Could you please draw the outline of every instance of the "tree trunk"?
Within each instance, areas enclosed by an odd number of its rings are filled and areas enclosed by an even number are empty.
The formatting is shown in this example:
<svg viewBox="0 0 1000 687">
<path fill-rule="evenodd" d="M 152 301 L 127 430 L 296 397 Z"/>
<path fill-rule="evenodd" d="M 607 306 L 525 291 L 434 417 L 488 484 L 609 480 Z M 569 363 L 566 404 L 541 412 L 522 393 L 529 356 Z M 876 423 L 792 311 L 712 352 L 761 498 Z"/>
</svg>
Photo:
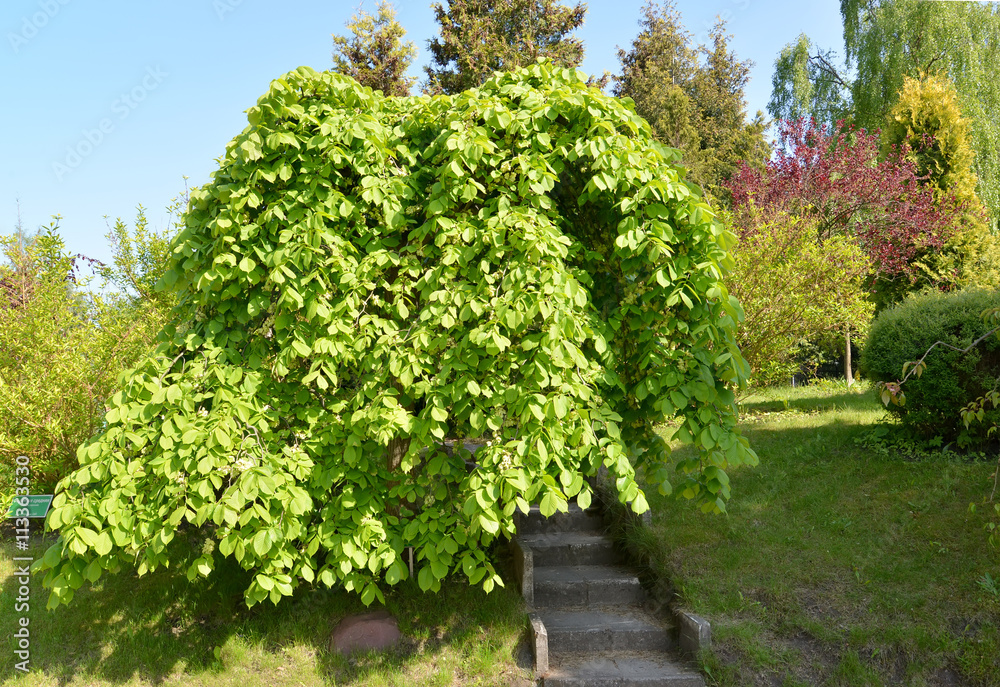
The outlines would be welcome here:
<svg viewBox="0 0 1000 687">
<path fill-rule="evenodd" d="M 386 466 L 389 471 L 393 473 L 398 473 L 400 468 L 402 459 L 408 450 L 410 443 L 410 437 L 395 437 L 388 443 L 387 452 Z"/>
<path fill-rule="evenodd" d="M 411 437 L 395 437 L 389 441 L 386 453 L 386 466 L 389 472 L 393 474 L 399 474 L 402 459 L 408 450 L 410 445 Z M 386 507 L 386 511 L 391 515 L 398 516 L 400 511 L 399 505 L 390 503 Z M 398 480 L 392 479 L 387 484 L 389 491 L 398 484 Z M 389 493 L 385 495 L 389 500 Z"/>
<path fill-rule="evenodd" d="M 850 325 L 847 325 L 845 332 L 845 376 L 848 389 L 854 384 L 852 369 L 851 342 L 851 332 Z"/>
</svg>

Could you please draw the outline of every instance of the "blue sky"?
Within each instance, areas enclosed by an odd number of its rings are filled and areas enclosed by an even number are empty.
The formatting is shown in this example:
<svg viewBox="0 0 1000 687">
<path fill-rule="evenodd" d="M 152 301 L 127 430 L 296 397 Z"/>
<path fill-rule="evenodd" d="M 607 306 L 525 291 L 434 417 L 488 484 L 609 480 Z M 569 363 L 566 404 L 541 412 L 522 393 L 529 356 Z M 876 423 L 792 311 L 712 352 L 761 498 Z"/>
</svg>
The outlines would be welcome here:
<svg viewBox="0 0 1000 687">
<path fill-rule="evenodd" d="M 0 234 L 14 231 L 19 206 L 24 227 L 32 230 L 59 213 L 68 250 L 106 261 L 110 257 L 104 216 L 133 220 L 137 203 L 145 206 L 152 225 L 160 229 L 167 224 L 166 204 L 188 185 L 204 184 L 229 140 L 246 126 L 245 112 L 268 87 L 269 81 L 303 64 L 321 70 L 331 67 L 332 33 L 345 33 L 344 24 L 359 5 L 356 1 L 288 0 L 282 3 L 259 0 L 177 0 L 169 2 L 58 0 L 5 0 L 0 13 L 0 77 L 7 104 L 0 111 L 2 174 L 0 178 Z M 756 62 L 747 92 L 750 113 L 764 108 L 770 96 L 772 65 L 780 49 L 804 31 L 819 44 L 843 52 L 839 2 L 793 2 L 789 0 L 682 0 L 676 3 L 687 29 L 702 43 L 717 14 L 726 18 L 737 56 Z M 644 0 L 591 0 L 585 25 L 578 34 L 587 46 L 582 71 L 595 74 L 618 70 L 616 46 L 627 48 L 638 31 L 638 19 Z M 420 51 L 411 73 L 418 76 L 429 59 L 426 42 L 437 33 L 429 0 L 396 0 L 399 19 Z M 375 0 L 366 0 L 364 7 L 372 12 Z"/>
</svg>

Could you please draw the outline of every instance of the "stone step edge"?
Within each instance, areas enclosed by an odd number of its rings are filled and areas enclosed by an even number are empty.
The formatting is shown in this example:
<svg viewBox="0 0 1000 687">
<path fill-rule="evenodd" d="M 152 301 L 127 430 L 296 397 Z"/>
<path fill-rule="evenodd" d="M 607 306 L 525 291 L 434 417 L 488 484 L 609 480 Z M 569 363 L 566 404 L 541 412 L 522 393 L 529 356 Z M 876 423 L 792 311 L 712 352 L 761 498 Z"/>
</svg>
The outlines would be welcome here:
<svg viewBox="0 0 1000 687">
<path fill-rule="evenodd" d="M 640 605 L 649 597 L 637 575 L 628 567 L 617 565 L 560 565 L 534 569 L 534 605 L 536 609 L 544 607 L 547 611 L 562 608 L 589 608 L 599 605 L 621 606 L 630 605 Z"/>
<path fill-rule="evenodd" d="M 531 547 L 516 535 L 510 541 L 510 545 L 517 581 L 521 588 L 522 596 L 530 610 L 528 614 L 529 636 L 534 658 L 536 676 L 541 676 L 549 670 L 548 636 L 543 622 L 534 610 L 534 586 L 533 553 Z M 678 629 L 678 648 L 683 654 L 694 655 L 711 646 L 711 629 L 709 621 L 682 608 L 672 606 L 671 611 L 675 625 Z"/>
<path fill-rule="evenodd" d="M 557 527 L 554 532 L 580 531 L 584 528 L 589 531 L 604 531 L 605 525 L 602 510 L 594 503 L 586 509 L 581 509 L 577 504 L 570 502 L 566 511 L 558 511 L 547 517 L 541 515 L 540 505 L 534 504 L 530 505 L 528 513 L 524 513 L 518 509 L 514 514 L 515 525 L 519 534 L 543 533 L 534 528 L 539 527 Z"/>
<path fill-rule="evenodd" d="M 704 678 L 696 666 L 671 654 L 660 654 L 653 652 L 612 653 L 608 652 L 562 652 L 549 664 L 549 670 L 540 680 L 545 687 L 587 685 L 613 685 L 617 687 L 630 684 L 643 685 L 671 685 L 677 687 L 705 687 Z M 604 662 L 616 663 L 615 670 L 608 670 Z M 592 672 L 596 667 L 598 672 Z"/>
<path fill-rule="evenodd" d="M 631 567 L 623 563 L 599 563 L 595 564 L 584 564 L 550 565 L 540 567 L 537 572 L 533 570 L 533 575 L 536 581 L 541 577 L 551 578 L 560 574 L 560 572 L 568 568 L 577 570 L 580 574 L 590 576 L 581 578 L 581 581 L 599 581 L 605 579 L 621 579 L 625 577 L 638 582 L 638 576 Z"/>
<path fill-rule="evenodd" d="M 535 552 L 534 563 L 538 568 L 561 567 L 568 565 L 624 565 L 622 557 L 613 540 L 607 534 L 596 531 L 587 531 L 579 532 L 572 531 L 553 533 L 517 534 L 521 541 Z"/>
<path fill-rule="evenodd" d="M 606 533 L 595 530 L 587 531 L 571 531 L 528 533 L 517 532 L 517 536 L 530 544 L 540 544 L 539 548 L 548 547 L 559 547 L 574 543 L 579 544 L 596 544 L 605 543 L 614 547 L 614 540 Z"/>
<path fill-rule="evenodd" d="M 533 667 L 536 678 L 541 678 L 550 672 L 553 662 L 549 652 L 549 640 L 548 631 L 543 620 L 537 612 L 529 612 L 527 616 L 528 620 L 528 632 L 533 658 Z M 654 652 L 656 656 L 666 659 L 679 666 L 691 670 L 693 674 L 698 675 L 697 669 L 689 665 L 684 660 L 693 657 L 694 653 L 690 648 L 686 649 L 681 646 L 664 653 Z M 570 661 L 581 656 L 592 656 L 594 652 L 558 651 L 558 658 L 556 662 L 560 664 L 566 661 Z M 615 656 L 626 658 L 633 657 L 632 652 L 626 655 L 616 652 Z M 650 653 L 638 651 L 633 655 L 650 656 Z M 680 654 L 681 660 L 674 659 L 675 651 Z"/>
</svg>

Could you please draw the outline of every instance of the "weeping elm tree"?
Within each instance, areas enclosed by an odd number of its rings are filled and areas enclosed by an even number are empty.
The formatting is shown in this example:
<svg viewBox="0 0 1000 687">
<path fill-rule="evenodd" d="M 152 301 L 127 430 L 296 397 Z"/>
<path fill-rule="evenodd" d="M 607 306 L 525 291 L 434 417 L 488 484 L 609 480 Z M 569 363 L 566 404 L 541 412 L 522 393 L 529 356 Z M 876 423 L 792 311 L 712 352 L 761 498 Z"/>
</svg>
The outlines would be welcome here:
<svg viewBox="0 0 1000 687">
<path fill-rule="evenodd" d="M 592 501 L 587 478 L 605 466 L 621 500 L 640 513 L 648 508 L 635 469 L 655 488 L 697 500 L 705 511 L 723 511 L 729 494 L 727 467 L 757 461 L 737 429 L 732 386 L 747 374 L 732 333 L 741 312 L 720 281 L 732 264 L 727 249 L 733 241 L 677 165 L 678 153 L 654 143 L 648 125 L 622 103 L 586 86 L 579 73 L 540 62 L 451 97 L 385 97 L 342 75 L 301 68 L 276 80 L 248 114 L 249 126 L 231 142 L 210 184 L 194 192 L 161 287 L 174 291 L 177 304 L 153 354 L 122 378 L 123 387 L 109 403 L 106 430 L 79 448 L 80 468 L 60 483 L 48 524 L 61 535 L 38 564 L 53 607 L 69 601 L 84 582 L 135 564 L 140 575 L 168 565 L 186 570 L 190 578 L 209 575 L 224 556 L 255 573 L 244 595 L 248 604 L 290 596 L 298 585 L 320 583 L 356 591 L 367 604 L 410 574 L 402 553 L 413 546 L 417 580 L 422 590 L 437 590 L 445 576 L 459 574 L 488 591 L 501 582 L 486 552 L 491 543 L 514 532 L 514 512 L 537 502 L 545 515 Z M 653 426 L 676 415 L 681 421 L 676 437 L 701 449 L 672 475 L 666 466 L 670 450 Z M 447 436 L 479 437 L 487 444 L 475 453 L 442 450 Z M 192 532 L 207 545 L 190 547 Z"/>
</svg>

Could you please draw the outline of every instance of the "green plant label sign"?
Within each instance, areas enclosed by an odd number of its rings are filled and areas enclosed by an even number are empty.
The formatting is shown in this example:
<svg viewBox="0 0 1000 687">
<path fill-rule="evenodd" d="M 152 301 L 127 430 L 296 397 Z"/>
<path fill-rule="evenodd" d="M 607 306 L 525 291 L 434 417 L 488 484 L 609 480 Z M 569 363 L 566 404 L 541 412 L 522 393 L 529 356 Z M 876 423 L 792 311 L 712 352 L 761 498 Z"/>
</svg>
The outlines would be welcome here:
<svg viewBox="0 0 1000 687">
<path fill-rule="evenodd" d="M 27 517 L 32 518 L 45 518 L 53 499 L 53 495 L 31 495 L 27 497 L 27 507 L 29 512 Z M 16 518 L 16 511 L 20 508 L 24 508 L 23 499 L 26 497 L 16 497 L 8 512 L 8 518 Z"/>
</svg>

